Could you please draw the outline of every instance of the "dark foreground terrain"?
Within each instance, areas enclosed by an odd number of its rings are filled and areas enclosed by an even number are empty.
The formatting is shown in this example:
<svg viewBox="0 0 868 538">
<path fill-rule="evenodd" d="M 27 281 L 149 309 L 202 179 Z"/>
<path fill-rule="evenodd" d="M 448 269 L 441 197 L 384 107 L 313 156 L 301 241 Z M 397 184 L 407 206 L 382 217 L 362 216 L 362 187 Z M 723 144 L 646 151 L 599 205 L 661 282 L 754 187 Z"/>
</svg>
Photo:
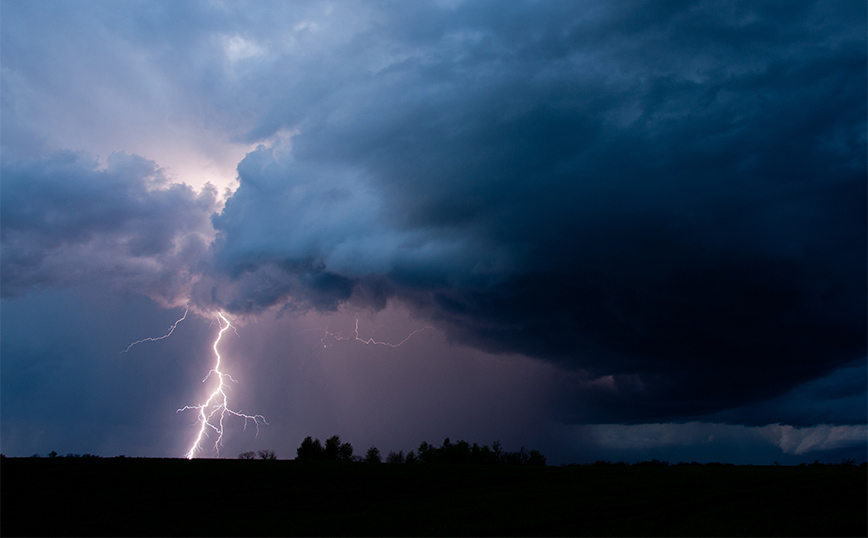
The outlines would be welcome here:
<svg viewBox="0 0 868 538">
<path fill-rule="evenodd" d="M 25 458 L 2 459 L 0 533 L 4 536 L 42 535 L 65 536 L 132 535 L 229 536 L 402 535 L 475 536 L 493 535 L 638 536 L 867 536 L 868 526 L 868 482 L 865 468 L 841 466 L 776 467 L 728 466 L 612 467 L 515 467 L 310 463 L 287 461 Z"/>
</svg>

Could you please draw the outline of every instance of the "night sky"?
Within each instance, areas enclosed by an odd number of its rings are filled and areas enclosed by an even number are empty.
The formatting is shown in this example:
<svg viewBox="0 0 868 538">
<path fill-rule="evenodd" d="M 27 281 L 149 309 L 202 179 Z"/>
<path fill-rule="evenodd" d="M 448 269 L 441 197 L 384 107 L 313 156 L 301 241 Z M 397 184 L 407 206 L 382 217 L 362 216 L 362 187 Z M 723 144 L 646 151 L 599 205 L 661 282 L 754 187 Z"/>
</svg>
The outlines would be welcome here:
<svg viewBox="0 0 868 538">
<path fill-rule="evenodd" d="M 0 6 L 2 102 L 0 213 L 2 336 L 0 340 L 0 442 L 7 457 L 49 452 L 183 458 L 200 428 L 195 411 L 176 412 L 208 397 L 220 311 L 234 324 L 219 345 L 231 408 L 269 421 L 260 427 L 228 416 L 220 457 L 267 448 L 288 459 L 304 437 L 340 435 L 361 456 L 369 446 L 404 452 L 445 439 L 540 449 L 552 463 L 650 460 L 751 463 L 865 460 L 868 447 L 868 239 L 866 2 L 597 1 L 283 2 L 5 1 Z M 215 457 L 213 431 L 196 457 Z M 129 344 L 164 334 L 190 309 L 169 338 Z"/>
</svg>

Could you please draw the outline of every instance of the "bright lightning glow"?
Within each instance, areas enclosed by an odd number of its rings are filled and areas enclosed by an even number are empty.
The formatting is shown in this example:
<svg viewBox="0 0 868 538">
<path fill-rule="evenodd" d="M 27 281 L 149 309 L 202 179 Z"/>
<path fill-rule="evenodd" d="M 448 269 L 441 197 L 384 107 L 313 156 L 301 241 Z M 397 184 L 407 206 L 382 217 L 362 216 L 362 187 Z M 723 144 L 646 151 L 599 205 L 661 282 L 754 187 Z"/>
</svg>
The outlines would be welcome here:
<svg viewBox="0 0 868 538">
<path fill-rule="evenodd" d="M 374 340 L 373 337 L 366 339 L 361 338 L 359 335 L 359 321 L 356 317 L 355 325 L 355 329 L 352 336 L 344 337 L 339 333 L 335 334 L 326 330 L 324 335 L 321 340 L 323 347 L 327 347 L 325 342 L 326 338 L 330 337 L 336 340 L 354 340 L 369 345 L 382 345 L 395 348 L 400 346 L 409 340 L 414 334 L 430 329 L 434 329 L 430 325 L 413 331 L 408 336 L 398 343 L 392 343 Z"/>
<path fill-rule="evenodd" d="M 186 307 L 185 310 L 184 315 L 173 324 L 165 335 L 158 337 L 149 337 L 132 343 L 124 350 L 120 353 L 125 353 L 129 351 L 132 347 L 138 344 L 149 341 L 156 341 L 161 340 L 167 338 L 172 335 L 173 332 L 179 323 L 185 319 L 189 311 L 189 307 Z"/>
<path fill-rule="evenodd" d="M 218 346 L 225 332 L 230 328 L 235 329 L 221 311 L 217 314 L 220 330 L 212 346 L 216 359 L 215 365 L 202 381 L 207 381 L 213 373 L 217 377 L 218 385 L 205 402 L 199 405 L 187 406 L 177 410 L 177 412 L 193 409 L 198 410 L 198 417 L 197 422 L 201 423 L 198 434 L 186 457 L 190 459 L 203 450 L 201 444 L 211 428 L 216 435 L 214 446 L 215 453 L 219 456 L 219 448 L 222 444 L 224 431 L 224 421 L 227 415 L 233 415 L 244 419 L 244 429 L 251 420 L 255 423 L 258 436 L 260 424 L 268 424 L 262 415 L 248 415 L 231 409 L 228 405 L 228 401 L 226 379 L 236 382 L 230 375 L 221 371 L 221 357 Z"/>
</svg>

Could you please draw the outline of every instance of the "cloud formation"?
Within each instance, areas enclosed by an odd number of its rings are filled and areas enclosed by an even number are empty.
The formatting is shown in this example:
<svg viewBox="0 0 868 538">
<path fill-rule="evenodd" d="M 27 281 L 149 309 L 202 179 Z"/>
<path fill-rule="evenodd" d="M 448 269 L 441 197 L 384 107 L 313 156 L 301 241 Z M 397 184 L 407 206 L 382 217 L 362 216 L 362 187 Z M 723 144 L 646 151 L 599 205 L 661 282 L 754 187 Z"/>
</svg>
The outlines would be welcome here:
<svg viewBox="0 0 868 538">
<path fill-rule="evenodd" d="M 217 208 L 214 188 L 197 193 L 188 186 L 169 182 L 155 163 L 136 155 L 112 153 L 104 170 L 87 154 L 64 152 L 31 161 L 4 162 L 0 170 L 3 180 L 0 246 L 2 253 L 3 297 L 13 297 L 43 287 L 97 282 L 147 295 L 170 306 L 184 300 L 202 271 L 213 234 L 208 218 Z"/>
<path fill-rule="evenodd" d="M 865 425 L 845 426 L 818 425 L 813 427 L 797 428 L 789 425 L 771 424 L 760 427 L 751 427 L 714 423 L 699 423 L 669 424 L 651 423 L 634 425 L 604 424 L 579 427 L 577 431 L 592 440 L 597 447 L 608 450 L 638 453 L 647 450 L 658 450 L 679 447 L 711 446 L 715 444 L 766 444 L 779 448 L 782 454 L 798 456 L 851 447 L 864 446 L 868 440 L 868 429 Z"/>
<path fill-rule="evenodd" d="M 495 352 L 517 352 L 555 362 L 588 378 L 611 376 L 612 386 L 591 393 L 590 401 L 610 420 L 648 420 L 696 416 L 773 397 L 866 354 L 865 39 L 843 11 L 809 3 L 779 8 L 696 2 L 676 7 L 642 3 L 619 6 L 558 5 L 541 11 L 525 5 L 460 4 L 451 11 L 435 7 L 389 10 L 353 38 L 309 54 L 302 77 L 285 83 L 284 94 L 250 136 L 293 130 L 283 149 L 262 145 L 239 165 L 240 187 L 214 222 L 219 235 L 217 266 L 237 282 L 239 293 L 224 300 L 235 311 L 251 311 L 290 301 L 328 309 L 360 297 L 382 307 L 387 296 L 410 303 L 445 329 L 454 341 Z M 271 64 L 279 74 L 298 66 L 289 54 Z"/>
<path fill-rule="evenodd" d="M 345 303 L 382 310 L 392 299 L 444 330 L 450 340 L 485 352 L 523 354 L 562 368 L 561 417 L 565 422 L 654 422 L 711 416 L 738 422 L 737 412 L 768 404 L 802 391 L 818 399 L 815 382 L 866 357 L 866 78 L 865 6 L 857 3 L 790 2 L 777 4 L 627 1 L 598 3 L 456 2 L 416 4 L 320 3 L 267 4 L 161 3 L 133 12 L 99 3 L 99 18 L 23 3 L 4 4 L 2 267 L 3 297 L 20 295 L 32 288 L 103 280 L 175 306 L 184 302 L 252 316 L 272 308 L 333 312 Z M 74 142 L 105 149 L 119 132 L 122 146 L 149 148 L 172 159 L 185 149 L 207 161 L 258 143 L 237 165 L 238 187 L 221 208 L 215 189 L 193 190 L 144 157 L 117 152 L 102 167 L 98 159 L 66 151 Z M 793 425 L 864 420 L 832 409 L 825 414 L 793 412 Z M 54 28 L 44 41 L 25 39 L 23 28 Z M 73 43 L 68 60 L 49 70 L 62 43 Z M 89 36 L 114 36 L 115 49 Z M 53 22 L 17 26 L 15 20 Z M 62 24 L 65 14 L 82 24 Z"/>
</svg>

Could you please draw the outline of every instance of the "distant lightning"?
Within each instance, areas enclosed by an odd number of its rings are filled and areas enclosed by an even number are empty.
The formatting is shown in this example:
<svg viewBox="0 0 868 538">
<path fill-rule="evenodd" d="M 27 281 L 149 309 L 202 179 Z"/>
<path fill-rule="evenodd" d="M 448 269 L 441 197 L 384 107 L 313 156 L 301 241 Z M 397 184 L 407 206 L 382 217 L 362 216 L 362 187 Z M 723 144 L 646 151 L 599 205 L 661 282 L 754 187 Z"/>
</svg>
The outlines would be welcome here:
<svg viewBox="0 0 868 538">
<path fill-rule="evenodd" d="M 215 365 L 203 379 L 203 383 L 209 379 L 213 373 L 217 377 L 218 385 L 205 402 L 199 405 L 187 406 L 177 410 L 177 412 L 193 409 L 198 410 L 198 420 L 200 427 L 197 436 L 186 456 L 189 460 L 204 449 L 201 445 L 203 438 L 208 436 L 208 429 L 213 430 L 216 435 L 214 446 L 215 453 L 219 456 L 219 448 L 222 444 L 224 431 L 224 421 L 227 415 L 233 415 L 244 419 L 244 428 L 246 429 L 248 422 L 252 420 L 256 426 L 258 436 L 260 424 L 268 424 L 262 415 L 248 415 L 232 409 L 228 407 L 228 397 L 225 391 L 227 387 L 226 379 L 236 382 L 229 374 L 221 371 L 221 357 L 218 347 L 224 333 L 230 328 L 235 329 L 223 313 L 219 311 L 217 315 L 220 330 L 212 346 L 216 359 Z"/>
<path fill-rule="evenodd" d="M 189 311 L 189 307 L 186 307 L 185 310 L 184 315 L 173 324 L 165 335 L 157 337 L 150 337 L 139 340 L 130 344 L 125 350 L 121 351 L 121 353 L 126 353 L 134 346 L 141 343 L 151 341 L 158 341 L 167 338 L 172 335 L 173 332 L 179 323 L 185 319 Z"/>
<path fill-rule="evenodd" d="M 329 337 L 339 341 L 348 340 L 354 340 L 369 345 L 381 345 L 395 348 L 400 346 L 406 342 L 417 333 L 434 328 L 430 326 L 427 326 L 417 329 L 412 332 L 405 338 L 401 341 L 397 343 L 392 343 L 374 340 L 373 337 L 366 339 L 361 338 L 359 335 L 359 321 L 356 317 L 355 325 L 355 329 L 352 336 L 343 337 L 341 333 L 333 333 L 327 330 L 321 340 L 323 347 L 327 347 L 326 340 Z"/>
</svg>

